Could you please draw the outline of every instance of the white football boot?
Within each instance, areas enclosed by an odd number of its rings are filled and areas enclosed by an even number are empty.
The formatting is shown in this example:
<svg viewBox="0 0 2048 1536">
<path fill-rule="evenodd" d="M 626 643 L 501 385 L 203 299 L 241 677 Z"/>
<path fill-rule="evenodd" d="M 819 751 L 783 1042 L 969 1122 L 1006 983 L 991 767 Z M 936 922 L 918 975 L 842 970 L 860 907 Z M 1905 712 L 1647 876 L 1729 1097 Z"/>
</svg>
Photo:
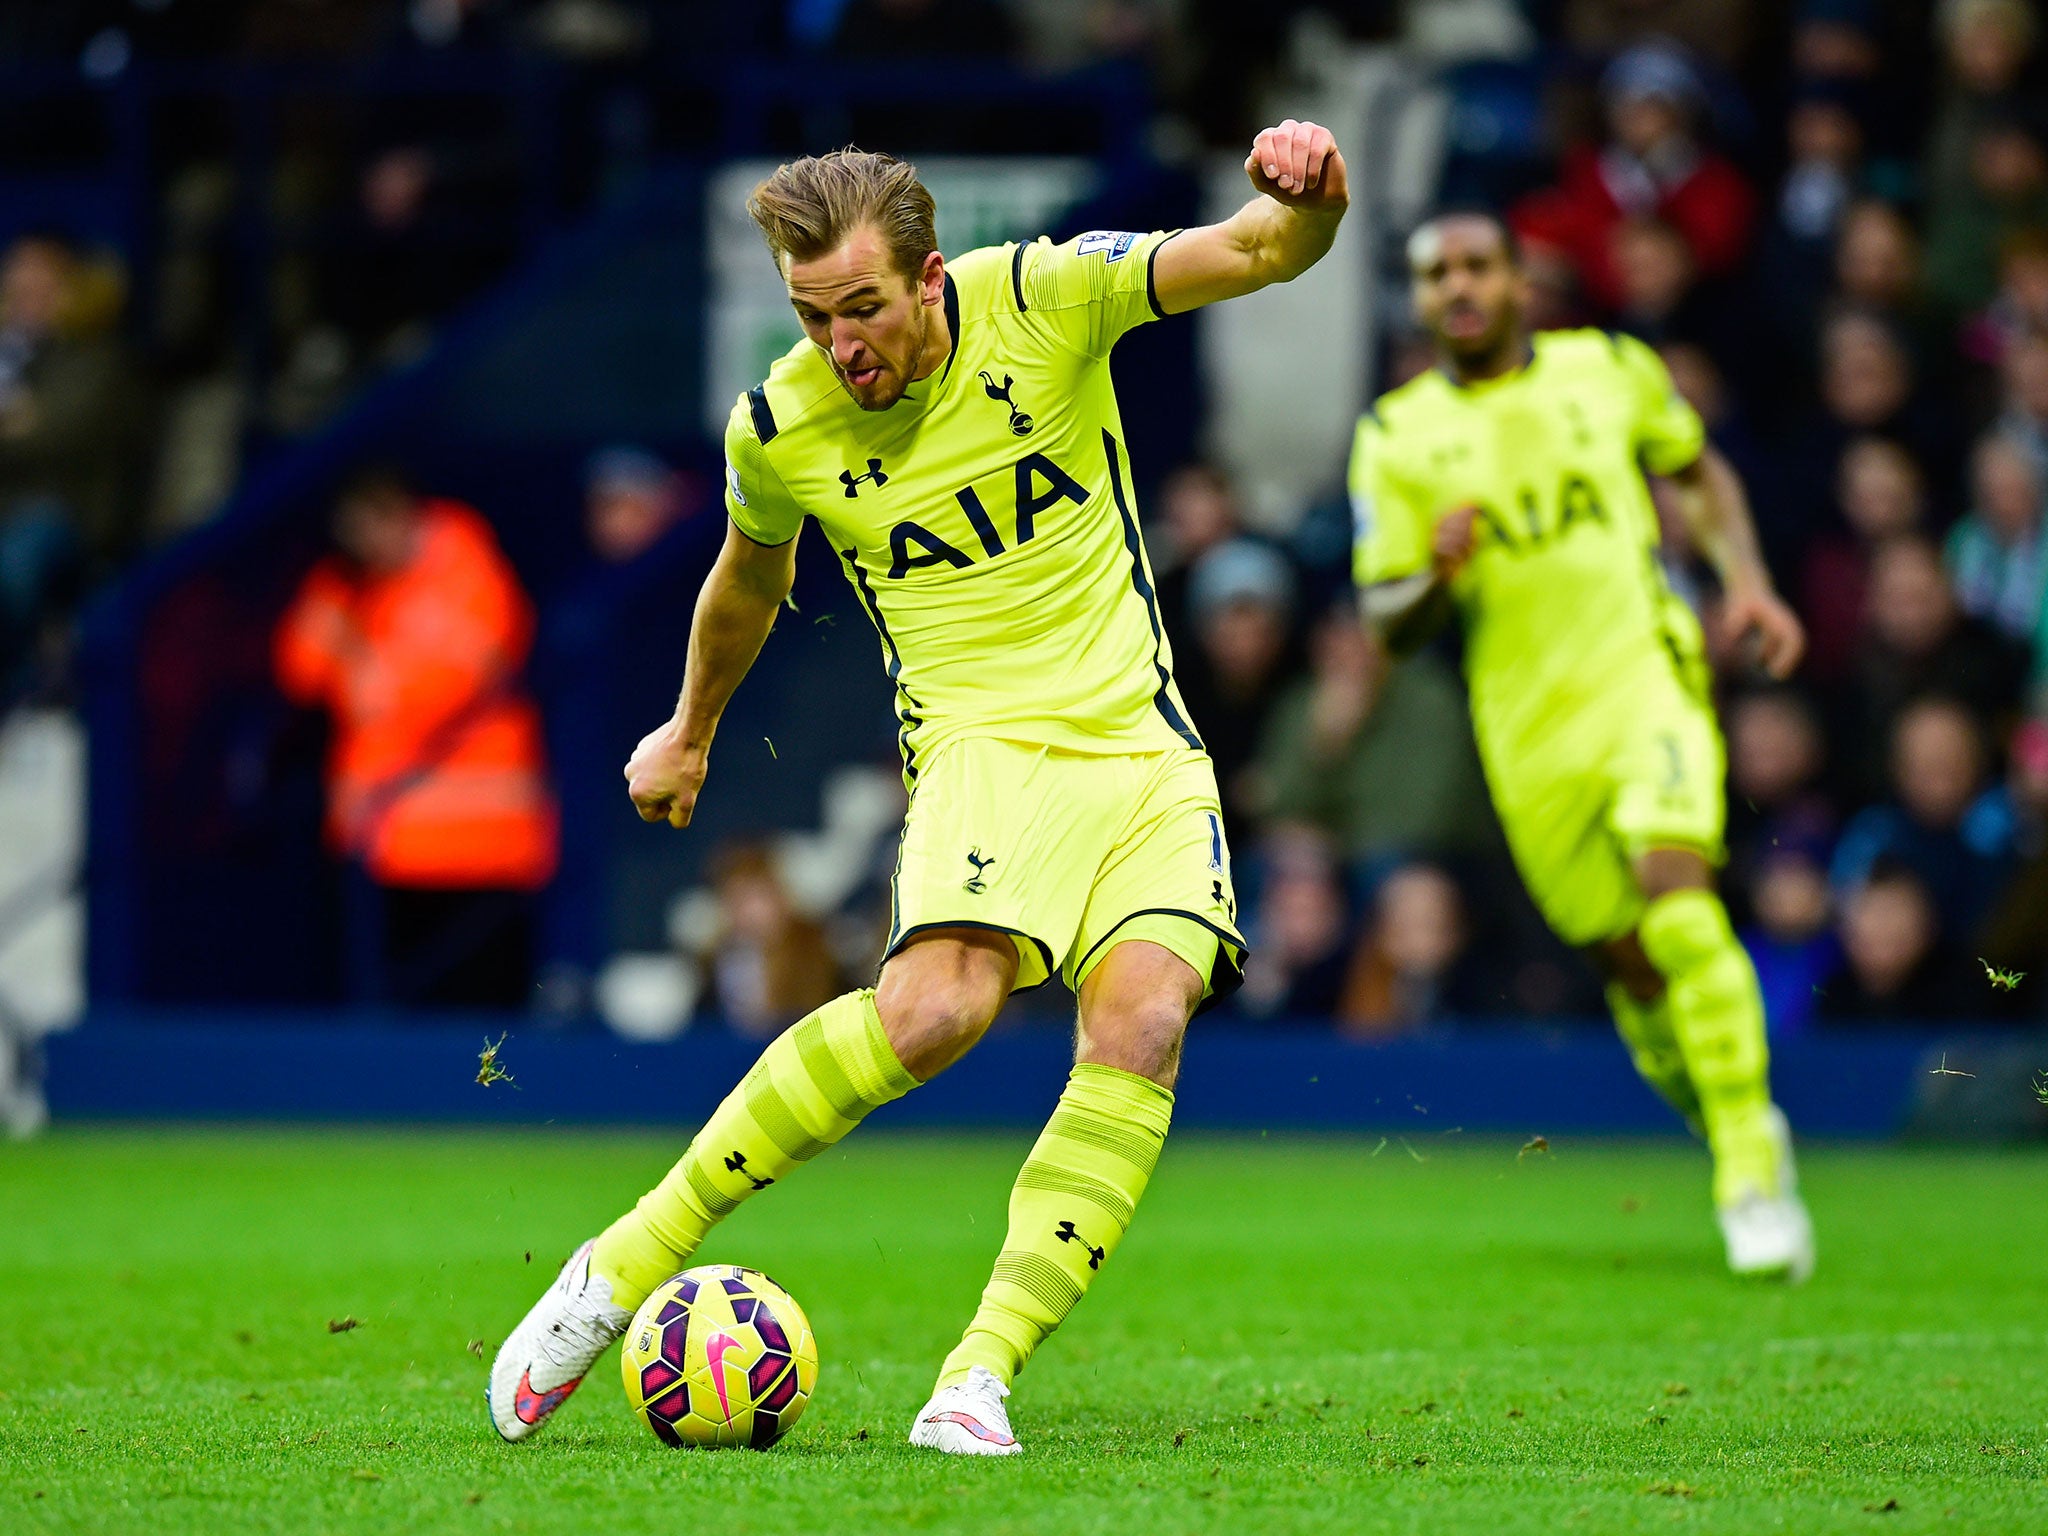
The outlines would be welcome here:
<svg viewBox="0 0 2048 1536">
<path fill-rule="evenodd" d="M 1023 1447 L 1012 1435 L 1004 1403 L 1010 1390 L 984 1367 L 976 1365 L 963 1383 L 939 1389 L 915 1418 L 909 1437 L 909 1444 L 957 1455 L 1010 1456 L 1022 1453 Z"/>
<path fill-rule="evenodd" d="M 1779 1192 L 1772 1197 L 1754 1189 L 1717 1211 L 1731 1272 L 1744 1276 L 1778 1276 L 1795 1285 L 1808 1280 L 1816 1265 L 1816 1246 L 1811 1219 L 1799 1195 L 1789 1124 L 1775 1104 L 1769 1111 L 1773 1133 L 1779 1148 Z"/>
<path fill-rule="evenodd" d="M 580 1246 L 564 1265 L 557 1278 L 502 1345 L 495 1358 L 486 1395 L 494 1425 L 503 1439 L 513 1443 L 533 1434 L 570 1395 L 611 1343 L 627 1330 L 633 1313 L 611 1303 L 610 1283 L 590 1272 L 593 1239 Z"/>
</svg>

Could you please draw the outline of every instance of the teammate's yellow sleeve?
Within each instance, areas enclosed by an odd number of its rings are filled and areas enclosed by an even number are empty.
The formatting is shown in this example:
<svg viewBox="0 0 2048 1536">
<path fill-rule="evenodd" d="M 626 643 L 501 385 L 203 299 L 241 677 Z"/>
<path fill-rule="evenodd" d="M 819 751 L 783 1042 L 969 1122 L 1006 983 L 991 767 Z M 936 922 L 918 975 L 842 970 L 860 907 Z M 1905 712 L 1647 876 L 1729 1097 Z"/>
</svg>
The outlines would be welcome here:
<svg viewBox="0 0 2048 1536">
<path fill-rule="evenodd" d="M 1360 591 L 1374 583 L 1403 579 L 1428 567 L 1433 510 L 1398 474 L 1382 423 L 1374 414 L 1360 418 L 1355 434 L 1348 479 L 1354 526 L 1354 580 Z"/>
<path fill-rule="evenodd" d="M 1102 357 L 1127 330 L 1163 314 L 1157 302 L 1153 265 L 1158 249 L 1179 231 L 1129 232 L 1092 230 L 1058 246 L 1044 238 L 1014 247 L 1011 254 L 1011 297 L 1020 312 L 1052 329 L 1068 346 L 1090 357 Z"/>
<path fill-rule="evenodd" d="M 1705 445 L 1705 426 L 1693 407 L 1679 394 L 1662 359 L 1648 345 L 1633 336 L 1615 336 L 1615 350 L 1639 400 L 1634 442 L 1641 462 L 1652 474 L 1671 474 L 1686 468 L 1698 459 Z"/>
<path fill-rule="evenodd" d="M 767 461 L 758 420 L 772 421 L 759 389 L 740 395 L 730 416 L 725 435 L 726 510 L 734 525 L 749 538 L 763 545 L 781 545 L 799 533 L 804 514 Z"/>
</svg>

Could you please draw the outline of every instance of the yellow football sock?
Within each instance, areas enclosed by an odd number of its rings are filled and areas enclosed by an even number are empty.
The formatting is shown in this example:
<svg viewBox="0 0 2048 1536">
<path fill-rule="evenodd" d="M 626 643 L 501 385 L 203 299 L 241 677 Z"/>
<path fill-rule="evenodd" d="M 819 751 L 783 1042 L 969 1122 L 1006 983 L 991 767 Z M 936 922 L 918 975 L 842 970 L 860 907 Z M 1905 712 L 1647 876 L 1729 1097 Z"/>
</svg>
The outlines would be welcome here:
<svg viewBox="0 0 2048 1536">
<path fill-rule="evenodd" d="M 940 1388 L 964 1381 L 974 1365 L 983 1365 L 1007 1385 L 1041 1343 L 1066 1317 L 1125 1233 L 1155 1165 L 1169 1126 L 1174 1095 L 1145 1078 L 1106 1065 L 1077 1064 L 1057 1107 L 1016 1180 L 1010 1201 L 1008 1232 L 973 1321 L 941 1368 Z"/>
<path fill-rule="evenodd" d="M 715 1111 L 665 1178 L 596 1240 L 592 1270 L 611 1283 L 614 1303 L 631 1309 L 685 1264 L 712 1227 L 747 1199 L 841 1139 L 871 1111 L 903 1095 L 919 1083 L 899 1062 L 884 1032 L 870 989 L 835 998 L 778 1037 Z"/>
<path fill-rule="evenodd" d="M 1705 1135 L 1700 1103 L 1671 1022 L 1667 994 L 1647 1003 L 1636 998 L 1618 981 L 1607 986 L 1606 999 L 1618 1031 L 1627 1046 L 1639 1074 L 1700 1134 Z"/>
<path fill-rule="evenodd" d="M 1727 1205 L 1752 1188 L 1773 1196 L 1779 1191 L 1779 1154 L 1769 1115 L 1768 1058 L 1761 993 L 1752 963 L 1736 938 L 1720 899 L 1710 891 L 1688 888 L 1659 897 L 1646 910 L 1638 930 L 1642 948 L 1667 982 L 1666 1002 L 1673 1031 L 1697 1096 L 1714 1160 L 1714 1197 Z"/>
</svg>

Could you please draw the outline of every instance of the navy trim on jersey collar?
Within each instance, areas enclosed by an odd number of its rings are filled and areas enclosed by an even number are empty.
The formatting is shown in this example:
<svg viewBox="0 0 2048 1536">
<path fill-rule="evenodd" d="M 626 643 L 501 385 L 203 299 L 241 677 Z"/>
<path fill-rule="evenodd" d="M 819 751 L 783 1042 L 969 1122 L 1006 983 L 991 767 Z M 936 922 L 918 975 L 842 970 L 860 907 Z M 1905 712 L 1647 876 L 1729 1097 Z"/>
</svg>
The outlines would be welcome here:
<svg viewBox="0 0 2048 1536">
<path fill-rule="evenodd" d="M 937 381 L 939 385 L 943 385 L 961 349 L 962 342 L 959 298 L 956 284 L 950 272 L 943 277 L 943 310 L 949 331 L 950 343 L 949 355 Z"/>
<path fill-rule="evenodd" d="M 1028 309 L 1022 284 L 1022 267 L 1028 242 L 1019 241 L 1014 248 L 1011 269 L 1011 276 L 1016 309 L 1020 314 L 1025 313 Z"/>
<path fill-rule="evenodd" d="M 1486 387 L 1506 384 L 1529 373 L 1538 360 L 1538 352 L 1533 335 L 1525 339 L 1525 356 L 1515 368 L 1505 373 L 1470 384 L 1460 381 L 1445 362 L 1439 362 L 1435 367 L 1435 371 L 1453 388 L 1461 392 L 1467 392 L 1476 387 Z"/>
</svg>

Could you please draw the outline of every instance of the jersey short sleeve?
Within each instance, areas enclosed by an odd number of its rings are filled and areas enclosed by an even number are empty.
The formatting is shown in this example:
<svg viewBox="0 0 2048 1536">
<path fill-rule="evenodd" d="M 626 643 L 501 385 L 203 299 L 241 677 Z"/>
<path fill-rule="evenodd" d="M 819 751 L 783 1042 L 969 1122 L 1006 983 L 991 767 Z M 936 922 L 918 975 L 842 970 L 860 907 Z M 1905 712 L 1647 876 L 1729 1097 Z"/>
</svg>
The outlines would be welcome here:
<svg viewBox="0 0 2048 1536">
<path fill-rule="evenodd" d="M 1090 356 L 1103 357 L 1123 334 L 1143 322 L 1164 315 L 1157 303 L 1152 264 L 1159 249 L 1179 231 L 1132 232 L 1090 231 L 1057 246 L 1045 238 L 1015 247 L 1011 260 L 1012 298 L 1021 313 L 1053 328 L 1071 348 Z"/>
<path fill-rule="evenodd" d="M 1431 511 L 1425 499 L 1400 474 L 1383 425 L 1375 415 L 1362 417 L 1355 433 L 1349 473 L 1349 488 L 1354 524 L 1354 580 L 1360 591 L 1376 583 L 1406 578 L 1428 568 Z"/>
<path fill-rule="evenodd" d="M 785 544 L 799 532 L 804 515 L 768 462 L 755 421 L 750 396 L 742 394 L 729 419 L 725 435 L 725 506 L 732 523 L 749 538 L 763 545 Z"/>
<path fill-rule="evenodd" d="M 1616 350 L 1637 402 L 1634 442 L 1641 461 L 1652 474 L 1670 474 L 1685 469 L 1699 458 L 1705 443 L 1705 426 L 1695 410 L 1678 392 L 1662 359 L 1638 338 L 1623 336 L 1616 338 Z"/>
</svg>

